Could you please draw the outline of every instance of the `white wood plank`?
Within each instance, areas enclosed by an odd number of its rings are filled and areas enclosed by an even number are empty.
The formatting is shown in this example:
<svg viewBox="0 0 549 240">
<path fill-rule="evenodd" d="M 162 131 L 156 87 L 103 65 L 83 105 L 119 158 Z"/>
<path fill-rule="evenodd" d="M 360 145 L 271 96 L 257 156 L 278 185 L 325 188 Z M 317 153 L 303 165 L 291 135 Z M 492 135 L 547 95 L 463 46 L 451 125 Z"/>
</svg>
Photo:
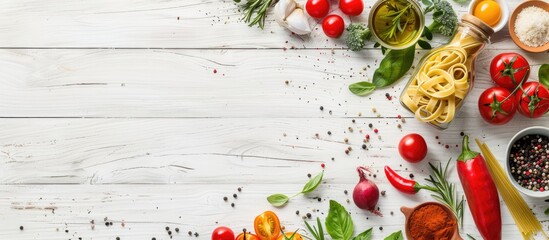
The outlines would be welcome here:
<svg viewBox="0 0 549 240">
<path fill-rule="evenodd" d="M 58 183 L 87 184 L 149 183 L 153 184 L 224 183 L 229 180 L 232 184 L 249 182 L 271 184 L 275 178 L 277 183 L 300 183 L 305 181 L 307 173 L 315 174 L 321 170 L 320 163 L 327 164 L 327 179 L 335 183 L 355 183 L 358 177 L 353 174 L 357 165 L 372 166 L 377 173 L 379 181 L 386 182 L 382 167 L 389 164 L 407 175 L 411 172 L 417 175 L 417 179 L 423 179 L 428 171 L 427 161 L 417 164 L 409 164 L 401 159 L 396 148 L 401 137 L 410 132 L 418 132 L 424 135 L 429 146 L 428 161 L 446 161 L 451 158 L 456 159 L 461 149 L 461 132 L 469 133 L 486 141 L 503 164 L 507 141 L 522 128 L 534 125 L 549 126 L 548 118 L 533 120 L 518 117 L 505 127 L 489 126 L 479 118 L 459 119 L 444 133 L 413 119 L 407 119 L 400 130 L 397 126 L 400 122 L 396 119 L 356 119 L 354 124 L 348 119 L 296 119 L 292 118 L 256 119 L 32 119 L 0 119 L 0 184 L 54 184 Z M 371 135 L 367 151 L 361 148 L 365 134 Z M 377 135 L 367 126 L 370 122 L 380 131 Z M 353 149 L 348 156 L 344 153 L 348 146 Z M 451 177 L 457 182 L 456 174 Z"/>
<path fill-rule="evenodd" d="M 292 34 L 275 23 L 271 14 L 267 20 L 265 30 L 250 28 L 240 20 L 243 15 L 232 0 L 191 0 L 179 1 L 145 0 L 141 1 L 125 0 L 111 1 L 107 0 L 85 1 L 57 0 L 53 1 L 31 0 L 0 1 L 0 47 L 23 48 L 31 47 L 36 48 L 173 48 L 286 48 L 294 47 L 301 48 L 339 48 L 345 46 L 343 39 L 334 40 L 326 38 L 319 25 L 315 26 L 315 30 L 310 36 L 300 37 Z M 517 49 L 508 36 L 507 29 L 494 36 L 494 45 L 502 49 Z M 361 17 L 350 19 L 346 18 L 347 23 L 359 21 L 366 22 L 370 7 L 376 1 L 365 1 L 366 8 Z M 466 12 L 467 4 L 461 5 L 451 1 L 460 16 Z M 522 1 L 516 0 L 508 1 L 512 9 Z"/>
<path fill-rule="evenodd" d="M 376 217 L 355 207 L 353 202 L 345 203 L 351 196 L 342 193 L 347 189 L 352 189 L 354 184 L 341 184 L 333 183 L 321 185 L 318 190 L 307 196 L 295 197 L 285 208 L 273 209 L 264 198 L 274 192 L 281 192 L 301 187 L 297 184 L 229 184 L 220 185 L 202 184 L 182 185 L 106 185 L 102 186 L 84 185 L 47 185 L 25 186 L 4 186 L 0 191 L 0 204 L 3 219 L 8 220 L 0 223 L 0 238 L 21 240 L 32 239 L 48 240 L 53 239 L 114 239 L 118 236 L 122 239 L 170 239 L 164 227 L 179 228 L 181 232 L 173 239 L 209 239 L 211 231 L 218 225 L 230 226 L 236 232 L 244 228 L 253 229 L 253 218 L 265 210 L 275 210 L 287 230 L 305 229 L 301 216 L 311 212 L 313 217 L 325 218 L 328 210 L 328 202 L 331 198 L 341 203 L 351 212 L 357 233 L 373 226 L 373 239 L 382 239 L 392 232 L 403 229 L 404 218 L 399 209 L 402 205 L 411 206 L 427 201 L 434 201 L 427 192 L 421 192 L 414 196 L 400 194 L 385 184 L 378 184 L 379 188 L 387 191 L 386 196 L 380 198 L 378 206 L 385 215 L 381 217 Z M 506 239 L 520 239 L 520 235 L 504 204 L 502 209 L 503 223 L 502 232 Z M 526 199 L 529 205 L 547 227 L 548 216 L 543 215 L 544 204 L 543 200 Z M 479 237 L 467 207 L 463 232 Z M 238 199 L 233 199 L 231 195 L 240 187 L 244 190 L 238 194 Z M 199 232 L 199 238 L 187 236 L 188 231 Z M 105 227 L 104 217 L 113 222 L 113 226 Z M 229 196 L 229 202 L 223 202 L 223 196 Z M 314 198 L 321 196 L 321 203 Z M 300 210 L 300 216 L 295 214 L 296 210 Z M 231 208 L 230 203 L 235 203 L 235 208 Z M 92 219 L 96 225 L 92 230 Z M 18 226 L 23 226 L 24 230 L 20 231 Z M 379 230 L 380 225 L 384 230 Z"/>
<path fill-rule="evenodd" d="M 358 54 L 343 50 L 301 50 L 295 51 L 267 50 L 42 50 L 0 50 L 0 117 L 249 117 L 357 117 L 361 112 L 364 117 L 380 117 L 412 116 L 401 107 L 397 99 L 409 78 L 409 74 L 393 87 L 381 90 L 369 97 L 356 97 L 347 89 L 350 83 L 370 79 L 382 56 L 379 50 L 369 50 Z M 475 88 L 466 102 L 464 109 L 460 115 L 464 117 L 477 117 L 476 102 L 481 92 L 492 84 L 488 71 L 491 58 L 503 51 L 487 48 L 479 58 Z M 532 76 L 536 76 L 540 64 L 547 61 L 547 55 L 525 54 L 533 66 Z M 386 99 L 386 92 L 393 96 L 392 102 Z M 379 112 L 371 112 L 374 104 Z M 424 52 L 418 52 L 417 62 Z M 324 107 L 324 111 L 319 110 L 320 106 Z"/>
</svg>

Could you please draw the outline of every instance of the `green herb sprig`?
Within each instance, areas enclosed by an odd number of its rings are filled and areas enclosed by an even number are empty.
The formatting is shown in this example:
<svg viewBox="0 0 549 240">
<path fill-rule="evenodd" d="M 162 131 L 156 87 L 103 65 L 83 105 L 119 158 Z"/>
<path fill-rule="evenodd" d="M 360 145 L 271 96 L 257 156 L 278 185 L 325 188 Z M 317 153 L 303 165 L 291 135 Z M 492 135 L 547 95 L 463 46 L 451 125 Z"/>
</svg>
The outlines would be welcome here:
<svg viewBox="0 0 549 240">
<path fill-rule="evenodd" d="M 322 171 L 322 172 L 318 174 L 313 178 L 310 179 L 304 186 L 302 190 L 298 193 L 290 197 L 286 195 L 278 193 L 277 194 L 273 194 L 267 197 L 267 201 L 272 205 L 276 207 L 281 207 L 288 203 L 291 197 L 292 198 L 301 194 L 304 194 L 309 193 L 315 190 L 321 182 L 323 178 L 323 175 L 324 171 Z"/>
<path fill-rule="evenodd" d="M 393 4 L 389 2 L 387 3 L 388 13 L 379 17 L 389 20 L 389 27 L 384 30 L 384 31 L 380 33 L 380 38 L 387 40 L 392 38 L 396 38 L 397 34 L 403 32 L 406 28 L 413 20 L 414 12 L 413 14 L 412 4 L 408 3 L 401 6 L 401 5 L 395 3 Z"/>
<path fill-rule="evenodd" d="M 437 189 L 434 191 L 430 190 L 435 193 L 432 197 L 441 202 L 446 204 L 453 211 L 457 218 L 460 226 L 463 226 L 463 218 L 464 200 L 463 196 L 459 200 L 457 197 L 456 189 L 454 184 L 448 182 L 448 168 L 451 158 L 443 169 L 441 162 L 437 168 L 433 164 L 429 163 L 431 174 L 426 180 Z"/>
<path fill-rule="evenodd" d="M 247 0 L 243 7 L 245 16 L 244 14 L 243 20 L 251 26 L 258 25 L 262 29 L 264 29 L 265 20 L 267 13 L 268 9 L 274 4 L 275 0 Z M 240 0 L 234 0 L 234 2 L 239 3 L 242 1 Z"/>
</svg>

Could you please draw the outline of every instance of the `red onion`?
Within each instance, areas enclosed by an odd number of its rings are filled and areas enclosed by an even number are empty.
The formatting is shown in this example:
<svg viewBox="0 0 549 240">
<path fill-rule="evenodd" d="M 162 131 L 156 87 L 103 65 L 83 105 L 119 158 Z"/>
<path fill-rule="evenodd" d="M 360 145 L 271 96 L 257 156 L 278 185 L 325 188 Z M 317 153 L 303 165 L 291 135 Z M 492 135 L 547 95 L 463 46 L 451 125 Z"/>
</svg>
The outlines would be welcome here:
<svg viewBox="0 0 549 240">
<path fill-rule="evenodd" d="M 367 210 L 377 215 L 381 216 L 381 213 L 376 209 L 376 205 L 378 201 L 379 197 L 379 190 L 375 183 L 366 179 L 365 171 L 370 172 L 369 168 L 360 166 L 356 168 L 360 178 L 360 179 L 353 191 L 353 199 L 356 206 L 362 209 Z"/>
</svg>

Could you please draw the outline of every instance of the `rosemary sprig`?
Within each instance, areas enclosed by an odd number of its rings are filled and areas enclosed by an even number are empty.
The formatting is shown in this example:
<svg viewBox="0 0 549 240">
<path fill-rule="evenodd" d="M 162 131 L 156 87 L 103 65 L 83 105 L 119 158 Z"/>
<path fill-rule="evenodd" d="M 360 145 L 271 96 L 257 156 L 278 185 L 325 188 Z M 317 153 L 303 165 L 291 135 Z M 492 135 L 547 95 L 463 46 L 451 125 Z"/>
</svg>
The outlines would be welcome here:
<svg viewBox="0 0 549 240">
<path fill-rule="evenodd" d="M 245 15 L 244 14 L 243 20 L 251 26 L 258 24 L 261 29 L 265 28 L 264 27 L 266 14 L 268 9 L 275 3 L 275 0 L 247 0 L 243 7 Z M 234 2 L 239 3 L 242 1 L 240 0 L 234 0 Z M 255 13 L 255 18 L 254 16 Z"/>
<path fill-rule="evenodd" d="M 406 28 L 410 22 L 410 18 L 413 17 L 412 3 L 408 3 L 403 6 L 396 4 L 387 3 L 388 13 L 380 17 L 389 20 L 389 26 L 380 34 L 383 39 L 387 40 L 392 38 L 396 38 L 396 33 L 402 33 Z"/>
<path fill-rule="evenodd" d="M 322 224 L 320 220 L 321 219 L 317 217 L 317 223 L 318 229 L 315 225 L 311 226 L 308 222 L 304 221 L 307 228 L 310 234 L 312 234 L 315 239 L 316 240 L 324 240 L 324 233 Z"/>
<path fill-rule="evenodd" d="M 424 179 L 434 186 L 437 189 L 435 190 L 428 189 L 433 192 L 432 197 L 439 201 L 444 203 L 450 207 L 455 214 L 458 220 L 460 226 L 463 226 L 463 212 L 464 200 L 463 195 L 460 201 L 457 197 L 456 189 L 454 184 L 448 182 L 447 178 L 449 162 L 451 162 L 451 158 L 443 169 L 441 162 L 437 168 L 433 164 L 429 163 L 431 170 L 431 174 L 428 179 Z"/>
</svg>

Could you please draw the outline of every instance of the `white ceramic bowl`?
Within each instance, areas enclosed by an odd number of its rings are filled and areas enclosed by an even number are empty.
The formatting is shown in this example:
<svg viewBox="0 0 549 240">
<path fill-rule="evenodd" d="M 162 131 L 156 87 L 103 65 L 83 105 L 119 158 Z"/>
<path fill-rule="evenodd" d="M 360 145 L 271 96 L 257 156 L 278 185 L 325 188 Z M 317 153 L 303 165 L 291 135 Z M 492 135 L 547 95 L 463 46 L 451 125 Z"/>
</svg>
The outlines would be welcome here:
<svg viewBox="0 0 549 240">
<path fill-rule="evenodd" d="M 499 31 L 505 27 L 509 19 L 510 15 L 510 11 L 507 3 L 506 0 L 492 0 L 496 2 L 497 2 L 501 9 L 502 15 L 499 22 L 496 26 L 493 26 L 494 32 L 498 32 Z M 473 15 L 473 11 L 475 6 L 480 2 L 484 0 L 472 0 L 469 5 L 468 9 L 468 13 L 472 15 Z"/>
<path fill-rule="evenodd" d="M 514 187 L 524 194 L 531 197 L 538 198 L 545 198 L 549 197 L 549 189 L 543 192 L 537 191 L 533 191 L 525 188 L 519 185 L 514 179 L 511 174 L 511 169 L 510 164 L 509 157 L 511 153 L 511 148 L 514 143 L 523 137 L 529 135 L 536 135 L 536 134 L 544 136 L 549 136 L 549 128 L 540 126 L 535 126 L 533 127 L 526 128 L 520 131 L 516 134 L 514 136 L 510 141 L 507 147 L 506 158 L 505 156 L 507 174 L 510 180 Z"/>
</svg>

